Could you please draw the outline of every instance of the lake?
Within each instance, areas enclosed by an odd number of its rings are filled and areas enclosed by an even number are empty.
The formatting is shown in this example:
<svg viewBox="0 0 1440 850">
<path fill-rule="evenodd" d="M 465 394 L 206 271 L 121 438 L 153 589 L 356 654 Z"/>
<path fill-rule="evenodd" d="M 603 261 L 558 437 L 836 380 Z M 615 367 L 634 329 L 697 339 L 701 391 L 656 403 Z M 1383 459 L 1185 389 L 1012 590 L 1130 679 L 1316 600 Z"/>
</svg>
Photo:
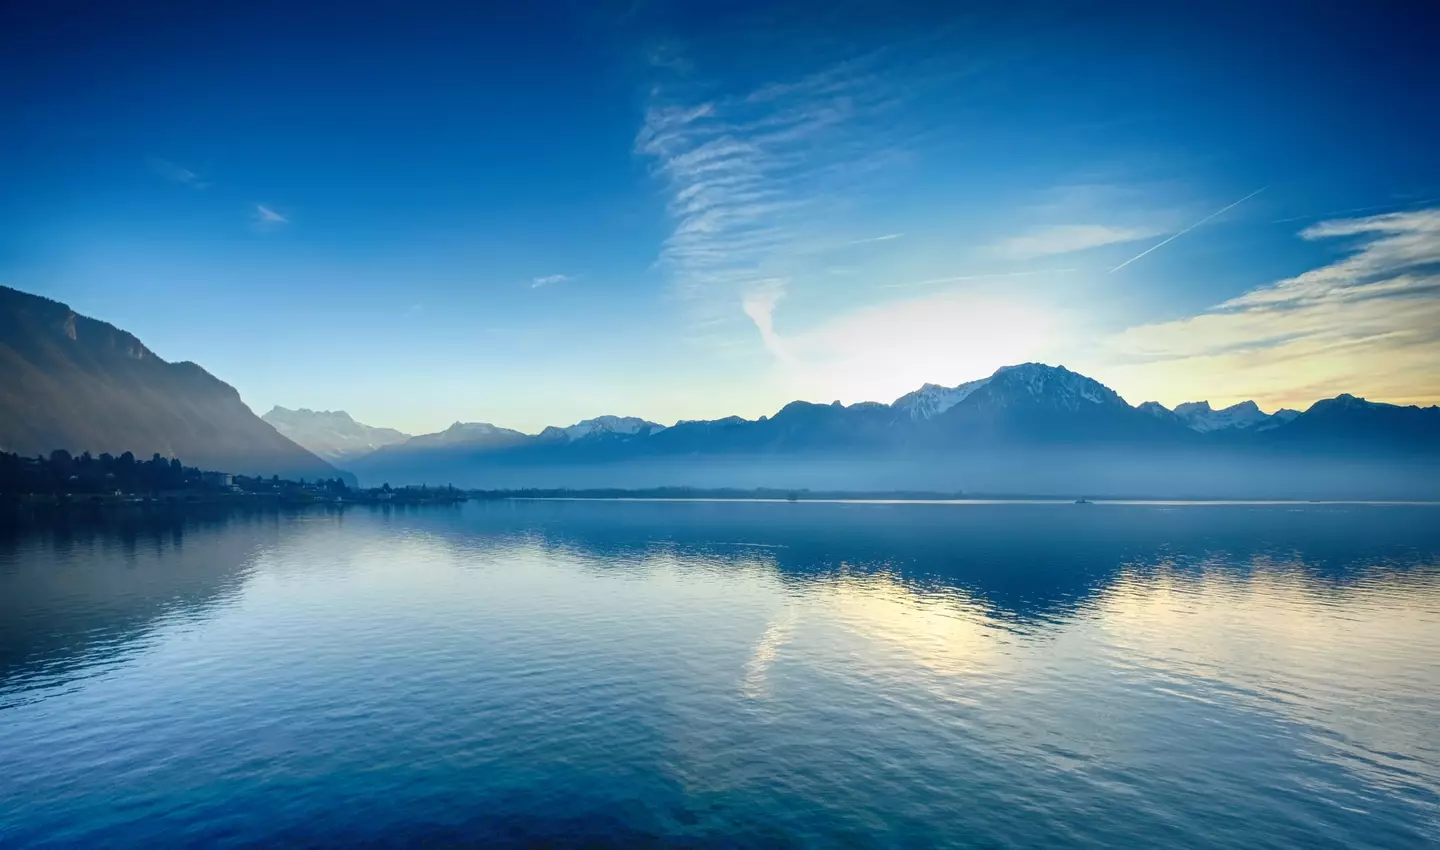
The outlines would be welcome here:
<svg viewBox="0 0 1440 850">
<path fill-rule="evenodd" d="M 573 501 L 472 503 L 454 507 L 236 515 L 111 514 L 0 528 L 0 846 L 62 846 L 523 844 L 932 847 L 1412 847 L 1440 845 L 1440 506 L 1353 505 L 935 504 Z"/>
</svg>

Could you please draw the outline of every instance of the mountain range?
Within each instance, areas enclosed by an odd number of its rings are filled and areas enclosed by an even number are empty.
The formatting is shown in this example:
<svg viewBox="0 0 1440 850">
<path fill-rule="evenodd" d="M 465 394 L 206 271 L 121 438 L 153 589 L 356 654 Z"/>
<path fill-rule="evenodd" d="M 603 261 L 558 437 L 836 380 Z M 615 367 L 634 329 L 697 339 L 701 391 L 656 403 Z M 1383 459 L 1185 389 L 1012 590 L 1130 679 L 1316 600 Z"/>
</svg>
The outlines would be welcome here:
<svg viewBox="0 0 1440 850">
<path fill-rule="evenodd" d="M 351 478 L 279 432 L 248 409 L 235 389 L 191 362 L 165 362 L 133 335 L 104 322 L 81 316 L 64 304 L 0 286 L 0 450 L 35 456 L 59 449 L 118 454 L 128 451 L 142 458 L 157 453 L 205 469 L 296 478 Z"/>
<path fill-rule="evenodd" d="M 531 435 L 485 423 L 456 423 L 445 431 L 389 445 L 351 461 L 349 468 L 367 483 L 443 483 L 486 488 L 540 487 L 765 486 L 847 489 L 959 489 L 996 493 L 1315 498 L 1428 498 L 1440 494 L 1430 472 L 1440 471 L 1440 408 L 1399 407 L 1344 395 L 1318 402 L 1303 412 L 1285 409 L 1267 413 L 1249 400 L 1217 411 L 1204 401 L 1170 408 L 1151 401 L 1133 407 L 1106 385 L 1062 367 L 1030 362 L 1000 369 L 990 376 L 952 386 L 928 384 L 889 403 L 825 404 L 794 401 L 771 416 L 678 422 L 669 427 L 633 417 L 605 416 Z"/>
<path fill-rule="evenodd" d="M 488 423 L 456 423 L 441 432 L 414 436 L 360 423 L 343 411 L 274 408 L 262 418 L 254 415 L 234 389 L 192 363 L 166 363 L 130 334 L 37 296 L 0 287 L 0 449 L 30 454 L 60 449 L 172 455 L 203 468 L 310 478 L 354 475 L 366 485 L 431 483 L 483 488 L 560 487 L 770 487 L 845 490 L 938 490 L 1004 494 L 1261 498 L 1440 498 L 1440 407 L 1402 407 L 1345 395 L 1319 401 L 1306 410 L 1263 411 L 1252 401 L 1217 410 L 1205 402 L 1131 405 L 1110 387 L 1063 367 L 1025 362 L 955 386 L 927 384 L 889 403 L 791 402 L 770 416 L 658 423 L 635 417 L 602 416 L 529 434 Z"/>
<path fill-rule="evenodd" d="M 296 410 L 275 406 L 261 418 L 286 437 L 333 464 L 342 465 L 346 462 L 371 453 L 385 446 L 410 440 L 412 436 L 393 429 L 368 426 L 357 422 L 345 411 L 316 411 L 304 408 Z"/>
</svg>

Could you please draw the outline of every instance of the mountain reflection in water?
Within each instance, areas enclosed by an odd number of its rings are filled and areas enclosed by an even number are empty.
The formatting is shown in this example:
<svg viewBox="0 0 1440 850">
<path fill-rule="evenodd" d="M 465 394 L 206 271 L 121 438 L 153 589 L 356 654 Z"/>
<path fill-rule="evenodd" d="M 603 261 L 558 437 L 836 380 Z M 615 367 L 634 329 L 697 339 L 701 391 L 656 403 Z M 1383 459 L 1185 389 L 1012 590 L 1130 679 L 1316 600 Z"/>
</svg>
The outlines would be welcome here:
<svg viewBox="0 0 1440 850">
<path fill-rule="evenodd" d="M 443 508 L 55 523 L 0 531 L 0 774 L 26 778 L 0 788 L 0 842 L 212 843 L 515 842 L 575 838 L 625 845 L 639 841 L 1089 846 L 1411 846 L 1436 841 L 1440 799 L 1440 508 L 1428 506 L 503 502 Z"/>
</svg>

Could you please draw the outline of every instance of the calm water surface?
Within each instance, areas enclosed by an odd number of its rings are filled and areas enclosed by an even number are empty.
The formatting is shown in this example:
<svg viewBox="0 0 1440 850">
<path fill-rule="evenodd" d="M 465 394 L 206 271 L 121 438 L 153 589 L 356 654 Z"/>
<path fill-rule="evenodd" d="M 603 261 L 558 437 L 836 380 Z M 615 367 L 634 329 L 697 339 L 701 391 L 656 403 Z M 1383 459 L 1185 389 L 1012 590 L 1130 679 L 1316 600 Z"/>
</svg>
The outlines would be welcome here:
<svg viewBox="0 0 1440 850">
<path fill-rule="evenodd" d="M 302 845 L 528 843 L 1039 847 L 1416 847 L 1440 845 L 1440 507 L 1317 505 L 1024 505 L 536 502 L 472 504 L 459 508 L 213 518 L 115 517 L 0 530 L 0 846 Z"/>
</svg>

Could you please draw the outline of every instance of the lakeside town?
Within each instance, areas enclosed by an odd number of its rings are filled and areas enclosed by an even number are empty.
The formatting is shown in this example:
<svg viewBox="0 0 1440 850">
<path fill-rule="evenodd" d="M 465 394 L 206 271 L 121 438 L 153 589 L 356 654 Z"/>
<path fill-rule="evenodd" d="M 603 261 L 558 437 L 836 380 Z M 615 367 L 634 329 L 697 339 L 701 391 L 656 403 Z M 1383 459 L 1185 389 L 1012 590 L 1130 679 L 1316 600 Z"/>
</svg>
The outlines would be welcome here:
<svg viewBox="0 0 1440 850">
<path fill-rule="evenodd" d="M 286 480 L 276 476 L 250 476 L 186 467 L 179 458 L 166 458 L 157 453 L 148 460 L 137 460 L 132 453 L 91 455 L 88 451 L 75 456 L 63 449 L 52 451 L 48 457 L 28 457 L 0 451 L 0 502 L 32 506 L 61 505 L 232 504 L 237 506 L 339 504 L 445 504 L 467 501 L 468 493 L 448 485 L 362 488 L 349 485 L 342 478 Z"/>
</svg>

